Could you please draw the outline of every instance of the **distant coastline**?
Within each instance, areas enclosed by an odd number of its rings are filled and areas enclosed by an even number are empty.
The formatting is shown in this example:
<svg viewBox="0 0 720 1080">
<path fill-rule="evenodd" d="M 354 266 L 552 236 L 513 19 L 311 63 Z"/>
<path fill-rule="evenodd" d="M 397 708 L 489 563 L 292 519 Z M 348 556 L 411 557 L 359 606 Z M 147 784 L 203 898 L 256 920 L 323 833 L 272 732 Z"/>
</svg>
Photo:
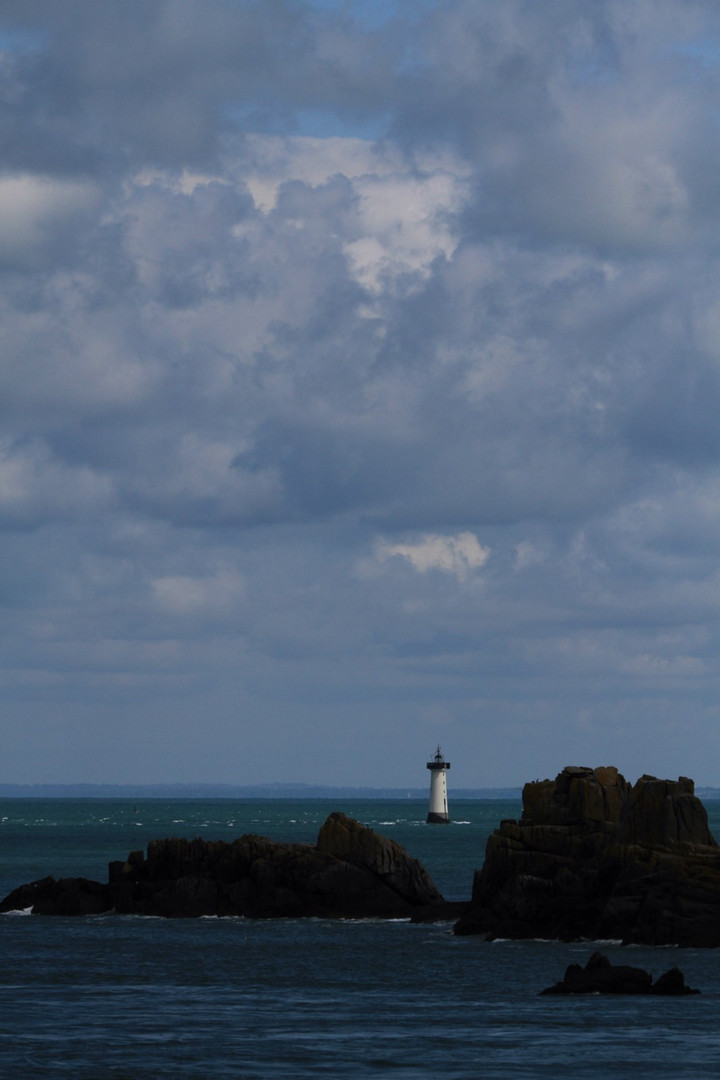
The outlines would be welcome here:
<svg viewBox="0 0 720 1080">
<path fill-rule="evenodd" d="M 281 798 L 330 799 L 427 799 L 427 788 L 394 788 L 310 785 L 298 783 L 272 783 L 252 785 L 210 784 L 50 784 L 18 784 L 0 783 L 0 798 L 119 798 L 138 799 L 147 798 L 200 799 L 253 798 L 264 799 Z M 471 799 L 520 800 L 522 790 L 519 786 L 502 788 L 452 789 L 451 796 L 453 802 Z"/>
<path fill-rule="evenodd" d="M 330 799 L 356 799 L 427 800 L 427 787 L 406 788 L 378 787 L 328 786 L 295 783 L 271 783 L 251 785 L 211 784 L 206 783 L 144 784 L 22 784 L 0 783 L 0 798 L 42 798 L 195 799 L 270 799 L 279 798 Z M 521 802 L 522 786 L 494 788 L 458 788 L 451 791 L 451 801 L 482 799 Z M 696 787 L 695 793 L 702 800 L 720 800 L 720 787 Z"/>
</svg>

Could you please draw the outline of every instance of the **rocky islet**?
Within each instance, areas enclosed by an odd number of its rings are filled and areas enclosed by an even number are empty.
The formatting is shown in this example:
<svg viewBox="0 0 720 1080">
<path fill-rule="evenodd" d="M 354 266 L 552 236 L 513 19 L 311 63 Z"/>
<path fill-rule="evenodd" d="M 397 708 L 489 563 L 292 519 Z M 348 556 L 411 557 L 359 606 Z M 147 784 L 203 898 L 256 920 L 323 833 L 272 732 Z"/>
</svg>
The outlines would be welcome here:
<svg viewBox="0 0 720 1080">
<path fill-rule="evenodd" d="M 107 884 L 80 878 L 44 878 L 14 890 L 0 904 L 0 912 L 29 909 L 39 915 L 89 915 L 110 912 L 168 917 L 243 916 L 254 918 L 293 917 L 455 919 L 463 905 L 447 904 L 420 863 L 407 854 L 402 847 L 338 811 L 330 815 L 320 829 L 316 844 L 279 843 L 256 835 L 245 835 L 231 842 L 175 838 L 151 841 L 146 852 L 131 852 L 126 860 L 110 862 Z"/>
<path fill-rule="evenodd" d="M 475 874 L 471 903 L 455 927 L 456 934 L 481 934 L 489 938 L 544 938 L 569 941 L 614 939 L 630 944 L 712 947 L 720 946 L 720 849 L 709 831 L 706 810 L 694 793 L 693 781 L 683 777 L 674 782 L 643 775 L 633 786 L 614 768 L 567 767 L 554 779 L 525 784 L 521 819 L 503 821 L 488 840 L 483 868 Z"/>
<path fill-rule="evenodd" d="M 541 991 L 541 995 L 551 995 L 555 996 L 603 994 L 620 995 L 682 996 L 697 995 L 700 991 L 687 986 L 682 972 L 676 966 L 670 969 L 653 982 L 652 975 L 644 969 L 626 965 L 613 965 L 606 955 L 594 952 L 584 967 L 578 964 L 569 965 L 562 980 Z"/>
</svg>

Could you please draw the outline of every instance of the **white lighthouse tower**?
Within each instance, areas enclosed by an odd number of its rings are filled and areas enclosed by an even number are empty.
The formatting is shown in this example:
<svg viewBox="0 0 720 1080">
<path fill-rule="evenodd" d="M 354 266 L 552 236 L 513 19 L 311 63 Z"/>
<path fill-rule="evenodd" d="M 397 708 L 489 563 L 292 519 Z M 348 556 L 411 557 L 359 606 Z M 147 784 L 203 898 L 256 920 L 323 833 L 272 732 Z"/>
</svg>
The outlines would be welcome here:
<svg viewBox="0 0 720 1080">
<path fill-rule="evenodd" d="M 439 745 L 436 754 L 433 760 L 427 763 L 427 767 L 431 772 L 429 808 L 427 823 L 449 823 L 446 772 L 450 767 L 450 763 L 445 761 Z"/>
</svg>

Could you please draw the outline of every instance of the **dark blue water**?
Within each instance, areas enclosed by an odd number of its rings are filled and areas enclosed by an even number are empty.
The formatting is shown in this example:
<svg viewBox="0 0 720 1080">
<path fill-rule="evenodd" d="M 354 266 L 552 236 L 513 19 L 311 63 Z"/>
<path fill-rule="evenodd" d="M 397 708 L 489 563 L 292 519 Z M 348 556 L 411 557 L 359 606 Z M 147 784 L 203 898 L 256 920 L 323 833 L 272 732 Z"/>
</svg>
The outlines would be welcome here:
<svg viewBox="0 0 720 1080">
<path fill-rule="evenodd" d="M 497 942 L 452 937 L 449 925 L 415 926 L 407 922 L 257 921 L 237 919 L 168 920 L 107 916 L 76 920 L 9 915 L 0 917 L 0 1075 L 4 1080 L 61 1077 L 120 1080 L 301 1077 L 505 1078 L 528 1077 L 716 1077 L 720 1069 L 720 957 L 715 951 L 602 947 L 613 958 L 644 966 L 656 976 L 676 963 L 703 996 L 684 999 L 539 998 L 538 991 L 561 977 L 569 961 L 585 962 L 593 946 L 538 942 Z M 425 804 L 410 802 L 237 801 L 167 802 L 1 800 L 0 805 L 0 893 L 48 872 L 105 878 L 107 862 L 166 834 L 226 838 L 250 831 L 290 840 L 312 840 L 329 810 L 342 809 L 398 841 L 422 861 L 447 897 L 466 898 L 489 831 L 503 817 L 517 814 L 518 806 L 493 802 L 455 803 L 453 814 L 463 825 L 425 826 Z M 720 818 L 720 805 L 710 806 L 711 817 Z"/>
</svg>

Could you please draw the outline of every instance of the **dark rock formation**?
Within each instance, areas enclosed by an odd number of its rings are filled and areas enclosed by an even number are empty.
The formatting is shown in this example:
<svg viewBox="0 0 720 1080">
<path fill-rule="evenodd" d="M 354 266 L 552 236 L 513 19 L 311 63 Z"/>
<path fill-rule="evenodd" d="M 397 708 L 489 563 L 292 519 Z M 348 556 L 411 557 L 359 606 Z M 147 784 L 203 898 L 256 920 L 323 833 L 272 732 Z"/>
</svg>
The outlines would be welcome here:
<svg viewBox="0 0 720 1080">
<path fill-rule="evenodd" d="M 664 996 L 682 996 L 698 994 L 701 992 L 686 986 L 683 973 L 677 968 L 670 969 L 653 984 L 652 976 L 643 969 L 622 965 L 613 966 L 606 956 L 597 952 L 592 955 L 584 969 L 578 964 L 569 964 L 562 981 L 542 991 L 541 995 L 614 994 L 650 994 Z"/>
<path fill-rule="evenodd" d="M 446 904 L 421 864 L 397 845 L 341 813 L 332 813 L 323 825 L 316 845 L 274 842 L 259 836 L 245 835 L 232 842 L 177 839 L 150 841 L 146 857 L 141 851 L 131 852 L 126 862 L 110 862 L 108 885 L 77 879 L 45 879 L 17 889 L 0 903 L 0 912 L 31 907 L 34 914 L 93 914 L 107 911 L 173 917 L 192 917 L 204 915 L 239 915 L 257 918 L 314 916 L 351 918 L 381 917 L 456 918 L 457 906 Z"/>
<path fill-rule="evenodd" d="M 695 796 L 693 781 L 682 777 L 676 782 L 643 776 L 632 786 L 612 767 L 592 769 L 568 767 L 554 779 L 526 784 L 523 793 L 523 813 L 519 822 L 506 819 L 488 840 L 484 866 L 475 876 L 471 904 L 454 929 L 459 934 L 480 933 L 490 937 L 531 938 L 537 937 L 567 940 L 617 939 L 627 943 L 720 946 L 720 851 L 709 830 L 705 809 Z"/>
<path fill-rule="evenodd" d="M 406 853 L 402 847 L 392 840 L 383 837 L 344 814 L 336 812 L 329 816 L 319 831 L 317 846 L 317 851 L 371 873 L 411 905 L 420 906 L 434 903 L 442 898 L 422 865 Z"/>
<path fill-rule="evenodd" d="M 20 887 L 9 894 L 0 905 L 0 912 L 32 909 L 34 914 L 55 915 L 82 915 L 101 914 L 113 908 L 113 901 L 108 886 L 83 878 L 56 879 L 52 877 L 48 877 Z"/>
</svg>

